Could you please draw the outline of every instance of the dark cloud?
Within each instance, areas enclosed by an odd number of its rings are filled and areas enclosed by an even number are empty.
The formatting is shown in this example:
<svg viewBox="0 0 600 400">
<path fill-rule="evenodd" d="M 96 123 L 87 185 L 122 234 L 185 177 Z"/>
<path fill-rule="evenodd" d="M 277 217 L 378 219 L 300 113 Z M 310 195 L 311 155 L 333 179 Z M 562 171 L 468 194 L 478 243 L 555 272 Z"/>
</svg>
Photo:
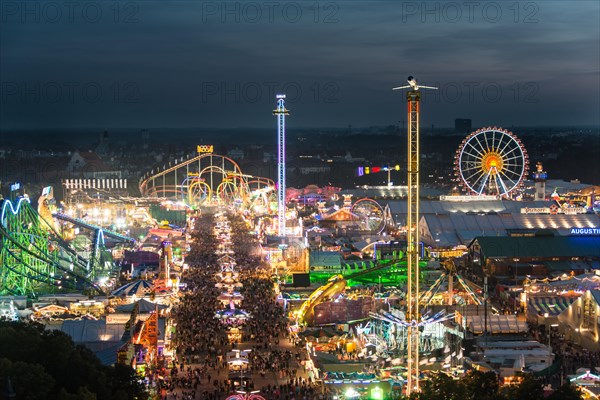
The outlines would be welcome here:
<svg viewBox="0 0 600 400">
<path fill-rule="evenodd" d="M 71 19 L 63 5 L 63 17 L 53 23 L 51 10 L 42 11 L 49 1 L 3 2 L 0 17 L 1 128 L 108 127 L 228 127 L 272 125 L 273 92 L 287 88 L 293 119 L 290 123 L 297 126 L 378 125 L 395 123 L 403 118 L 403 95 L 389 90 L 413 73 L 421 82 L 441 85 L 440 94 L 426 95 L 424 123 L 449 127 L 455 117 L 472 117 L 476 125 L 507 125 L 598 124 L 600 104 L 600 7 L 597 1 L 555 2 L 479 2 L 471 16 L 465 2 L 365 2 L 361 1 L 319 2 L 318 13 L 313 2 L 279 2 L 271 15 L 266 2 L 203 2 L 181 1 L 81 2 Z M 39 5 L 38 11 L 24 15 L 20 9 L 24 3 Z M 101 9 L 102 16 L 95 21 L 94 9 Z"/>
</svg>

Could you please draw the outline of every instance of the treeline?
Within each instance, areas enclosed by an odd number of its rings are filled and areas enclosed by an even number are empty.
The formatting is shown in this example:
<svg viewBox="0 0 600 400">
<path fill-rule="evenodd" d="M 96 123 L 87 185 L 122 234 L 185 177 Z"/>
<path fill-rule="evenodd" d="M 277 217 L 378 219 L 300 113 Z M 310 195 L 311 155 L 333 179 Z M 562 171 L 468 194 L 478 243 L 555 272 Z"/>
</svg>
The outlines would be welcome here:
<svg viewBox="0 0 600 400">
<path fill-rule="evenodd" d="M 90 350 L 81 345 L 75 346 L 70 337 L 62 332 L 45 330 L 43 324 L 0 321 L 0 398 L 12 398 L 22 400 L 144 400 L 149 397 L 144 385 L 131 367 L 120 365 L 112 367 L 103 365 Z"/>
<path fill-rule="evenodd" d="M 478 400 L 583 400 L 580 390 L 568 383 L 560 387 L 546 398 L 544 393 L 542 380 L 530 374 L 524 374 L 520 383 L 515 385 L 505 385 L 500 388 L 496 373 L 490 372 L 471 371 L 458 381 L 441 372 L 422 383 L 422 392 L 410 396 L 410 400 L 465 400 L 469 399 Z"/>
</svg>

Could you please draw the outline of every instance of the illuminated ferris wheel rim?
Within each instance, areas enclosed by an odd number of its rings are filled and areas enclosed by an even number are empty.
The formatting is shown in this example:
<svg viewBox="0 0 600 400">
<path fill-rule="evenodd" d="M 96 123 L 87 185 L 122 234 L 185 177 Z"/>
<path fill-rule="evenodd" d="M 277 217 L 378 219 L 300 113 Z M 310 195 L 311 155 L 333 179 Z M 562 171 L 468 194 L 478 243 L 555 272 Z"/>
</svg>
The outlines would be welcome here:
<svg viewBox="0 0 600 400">
<path fill-rule="evenodd" d="M 529 163 L 527 152 L 522 143 L 512 132 L 498 127 L 485 127 L 471 133 L 462 141 L 455 158 L 455 172 L 462 186 L 470 192 L 477 195 L 482 195 L 491 185 L 499 196 L 507 196 L 512 192 L 522 186 L 528 171 Z"/>
</svg>

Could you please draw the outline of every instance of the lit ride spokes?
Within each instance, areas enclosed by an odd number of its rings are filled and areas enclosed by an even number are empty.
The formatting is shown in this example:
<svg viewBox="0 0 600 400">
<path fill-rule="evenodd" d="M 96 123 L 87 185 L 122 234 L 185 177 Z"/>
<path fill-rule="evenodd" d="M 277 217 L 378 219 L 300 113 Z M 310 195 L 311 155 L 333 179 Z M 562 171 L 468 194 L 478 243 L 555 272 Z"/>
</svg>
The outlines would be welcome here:
<svg viewBox="0 0 600 400">
<path fill-rule="evenodd" d="M 462 141 L 455 158 L 455 172 L 457 179 L 468 193 L 475 195 L 495 195 L 505 197 L 512 197 L 521 186 L 528 172 L 529 162 L 526 150 L 519 139 L 512 133 L 501 128 L 489 127 L 475 131 Z"/>
</svg>

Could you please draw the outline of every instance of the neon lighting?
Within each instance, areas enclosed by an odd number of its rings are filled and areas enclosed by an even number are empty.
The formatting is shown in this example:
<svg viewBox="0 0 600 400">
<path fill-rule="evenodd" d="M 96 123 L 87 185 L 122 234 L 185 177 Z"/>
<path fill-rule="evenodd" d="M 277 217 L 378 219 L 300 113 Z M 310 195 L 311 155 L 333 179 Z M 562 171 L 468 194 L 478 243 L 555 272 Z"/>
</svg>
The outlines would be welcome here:
<svg viewBox="0 0 600 400">
<path fill-rule="evenodd" d="M 600 235 L 600 228 L 572 228 L 570 232 L 571 235 L 590 235 L 588 236 L 596 235 Z"/>
<path fill-rule="evenodd" d="M 286 197 L 286 181 L 285 158 L 286 153 L 285 144 L 285 116 L 289 115 L 289 111 L 285 108 L 285 94 L 276 94 L 277 104 L 277 108 L 272 112 L 277 118 L 278 150 L 278 179 L 277 183 L 278 203 L 278 236 L 285 236 L 285 209 L 286 205 L 285 201 Z"/>
<path fill-rule="evenodd" d="M 6 226 L 6 211 L 9 205 L 11 211 L 13 215 L 17 215 L 19 213 L 21 206 L 22 202 L 25 201 L 28 203 L 30 203 L 29 199 L 25 197 L 21 197 L 18 202 L 16 206 L 16 208 L 14 208 L 12 203 L 9 199 L 5 201 L 3 206 L 1 215 L 0 220 L 3 226 Z"/>
</svg>

